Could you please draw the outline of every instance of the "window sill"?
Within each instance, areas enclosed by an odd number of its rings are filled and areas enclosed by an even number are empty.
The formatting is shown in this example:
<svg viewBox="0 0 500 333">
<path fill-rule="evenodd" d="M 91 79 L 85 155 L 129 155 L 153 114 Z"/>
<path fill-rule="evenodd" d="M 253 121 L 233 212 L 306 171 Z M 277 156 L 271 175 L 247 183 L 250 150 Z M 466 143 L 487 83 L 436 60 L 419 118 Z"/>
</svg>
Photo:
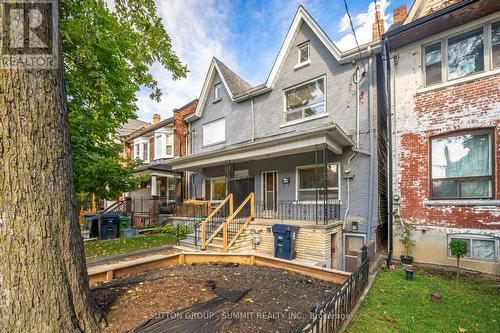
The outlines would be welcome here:
<svg viewBox="0 0 500 333">
<path fill-rule="evenodd" d="M 326 112 L 323 113 L 318 115 L 317 115 L 304 118 L 288 122 L 284 123 L 280 125 L 280 128 L 286 127 L 299 124 L 305 122 L 326 117 L 327 117 L 330 115 Z"/>
<path fill-rule="evenodd" d="M 460 84 L 479 79 L 484 78 L 495 75 L 500 73 L 500 68 L 495 69 L 487 71 L 476 74 L 474 74 L 464 77 L 437 84 L 424 87 L 417 89 L 417 93 L 423 93 L 443 88 Z"/>
<path fill-rule="evenodd" d="M 424 206 L 500 206 L 500 200 L 486 199 L 464 199 L 462 200 L 424 200 L 423 202 Z"/>
<path fill-rule="evenodd" d="M 207 144 L 202 146 L 202 148 L 207 148 L 222 144 L 226 142 L 224 139 L 223 141 L 221 141 L 213 143 Z"/>
<path fill-rule="evenodd" d="M 310 65 L 311 62 L 310 59 L 308 60 L 303 62 L 295 65 L 294 68 L 294 70 L 298 70 L 299 69 L 307 66 Z"/>
</svg>

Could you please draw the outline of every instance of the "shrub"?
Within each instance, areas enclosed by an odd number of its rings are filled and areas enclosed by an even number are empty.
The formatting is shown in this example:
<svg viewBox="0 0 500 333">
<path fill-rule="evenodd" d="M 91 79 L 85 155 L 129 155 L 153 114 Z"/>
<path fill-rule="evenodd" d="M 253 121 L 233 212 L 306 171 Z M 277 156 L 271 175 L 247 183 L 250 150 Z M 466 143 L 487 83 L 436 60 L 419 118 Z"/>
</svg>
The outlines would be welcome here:
<svg viewBox="0 0 500 333">
<path fill-rule="evenodd" d="M 179 238 L 185 238 L 187 234 L 191 233 L 192 229 L 189 227 L 185 225 L 181 225 L 177 226 L 172 224 L 169 224 L 162 227 L 161 228 L 161 233 L 168 234 L 174 236 L 178 235 L 177 234 L 177 229 L 179 233 Z"/>
<path fill-rule="evenodd" d="M 457 258 L 457 279 L 459 276 L 459 272 L 460 268 L 459 264 L 460 258 L 465 256 L 469 251 L 468 246 L 466 241 L 457 239 L 455 239 L 449 242 L 449 249 L 451 253 L 451 255 Z"/>
</svg>

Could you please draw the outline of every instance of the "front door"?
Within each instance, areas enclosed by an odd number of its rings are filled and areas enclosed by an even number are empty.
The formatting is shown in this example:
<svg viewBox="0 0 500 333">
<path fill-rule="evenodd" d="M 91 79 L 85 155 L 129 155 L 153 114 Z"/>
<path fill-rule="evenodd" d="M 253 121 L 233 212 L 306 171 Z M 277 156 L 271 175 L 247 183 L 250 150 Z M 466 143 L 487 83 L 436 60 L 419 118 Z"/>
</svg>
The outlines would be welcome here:
<svg viewBox="0 0 500 333">
<path fill-rule="evenodd" d="M 262 173 L 263 194 L 262 197 L 264 202 L 263 203 L 263 209 L 266 214 L 276 215 L 277 207 L 277 180 L 278 176 L 277 171 L 266 171 Z"/>
<path fill-rule="evenodd" d="M 237 209 L 241 204 L 250 194 L 250 193 L 254 192 L 254 178 L 245 178 L 243 179 L 236 179 L 231 182 L 231 190 L 233 194 L 234 205 L 234 209 Z M 249 204 L 247 204 L 238 215 L 240 216 L 249 216 L 250 208 Z"/>
<path fill-rule="evenodd" d="M 362 250 L 364 243 L 364 236 L 359 235 L 345 235 L 344 249 L 345 257 L 345 271 L 350 272 L 355 272 L 358 266 L 358 257 Z"/>
</svg>

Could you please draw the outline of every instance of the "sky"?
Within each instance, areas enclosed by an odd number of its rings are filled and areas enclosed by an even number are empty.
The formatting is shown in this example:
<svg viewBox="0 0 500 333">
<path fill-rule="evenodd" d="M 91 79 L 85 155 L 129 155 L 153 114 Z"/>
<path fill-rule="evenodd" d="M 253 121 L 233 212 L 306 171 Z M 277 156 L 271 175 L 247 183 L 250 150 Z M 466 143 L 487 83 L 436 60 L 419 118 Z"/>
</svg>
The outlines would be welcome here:
<svg viewBox="0 0 500 333">
<path fill-rule="evenodd" d="M 138 119 L 150 122 L 154 113 L 160 114 L 163 119 L 171 116 L 173 109 L 181 107 L 194 99 L 198 98 L 212 58 L 217 57 L 250 84 L 257 85 L 265 82 L 299 5 L 303 6 L 341 50 L 351 49 L 356 46 L 344 5 L 343 0 L 165 0 L 156 0 L 157 10 L 172 40 L 173 48 L 183 63 L 187 65 L 189 72 L 185 79 L 173 81 L 170 73 L 157 63 L 150 70 L 164 93 L 160 102 L 150 100 L 148 90 L 144 88 L 138 93 Z M 347 0 L 359 44 L 371 41 L 375 7 L 374 2 L 369 0 Z M 378 0 L 386 29 L 392 22 L 392 10 L 405 3 L 405 0 Z M 411 6 L 411 1 L 407 1 L 407 8 Z"/>
</svg>

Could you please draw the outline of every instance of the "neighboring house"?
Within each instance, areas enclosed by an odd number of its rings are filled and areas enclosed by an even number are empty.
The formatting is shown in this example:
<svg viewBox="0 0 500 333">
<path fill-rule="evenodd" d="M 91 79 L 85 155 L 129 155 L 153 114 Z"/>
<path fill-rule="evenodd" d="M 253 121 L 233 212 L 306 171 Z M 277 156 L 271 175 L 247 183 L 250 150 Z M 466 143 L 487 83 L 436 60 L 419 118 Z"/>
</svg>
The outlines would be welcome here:
<svg viewBox="0 0 500 333">
<path fill-rule="evenodd" d="M 185 197 L 186 179 L 182 173 L 172 171 L 170 161 L 176 157 L 184 156 L 187 150 L 186 143 L 186 125 L 184 118 L 196 110 L 197 99 L 180 108 L 173 111 L 173 117 L 162 120 L 160 114 L 154 114 L 152 124 L 130 133 L 124 141 L 124 150 L 127 157 L 138 160 L 142 160 L 143 164 L 134 171 L 137 176 L 147 176 L 137 189 L 124 195 L 134 200 L 134 213 L 150 213 L 151 197 L 160 202 L 171 201 L 182 201 Z"/>
<path fill-rule="evenodd" d="M 499 257 L 500 213 L 500 2 L 483 0 L 475 1 L 446 1 L 416 0 L 406 16 L 406 8 L 396 9 L 394 16 L 395 25 L 385 34 L 385 45 L 390 53 L 390 100 L 392 113 L 393 169 L 394 203 L 403 221 L 415 221 L 418 228 L 412 233 L 417 244 L 411 253 L 417 262 L 447 265 L 454 265 L 456 261 L 449 253 L 448 246 L 452 239 L 463 239 L 469 245 L 469 254 L 460 261 L 462 267 L 493 273 L 500 273 Z M 398 258 L 402 250 L 396 233 L 394 239 L 394 256 Z"/>
<path fill-rule="evenodd" d="M 386 172 L 387 151 L 386 140 L 386 115 L 377 100 L 381 87 L 377 85 L 377 70 L 382 65 L 379 39 L 349 51 L 341 52 L 301 5 L 295 16 L 266 82 L 257 86 L 251 86 L 215 57 L 210 66 L 195 113 L 186 118 L 189 124 L 189 155 L 170 162 L 174 171 L 192 171 L 190 197 L 209 200 L 218 203 L 233 193 L 236 207 L 251 193 L 255 193 L 255 220 L 247 227 L 260 235 L 260 243 L 255 246 L 256 250 L 272 253 L 273 243 L 271 225 L 281 223 L 298 225 L 296 252 L 297 258 L 312 260 L 321 265 L 354 271 L 361 246 L 374 239 L 383 244 L 386 236 L 387 201 Z M 376 38 L 383 32 L 383 22 L 374 25 Z"/>
</svg>

